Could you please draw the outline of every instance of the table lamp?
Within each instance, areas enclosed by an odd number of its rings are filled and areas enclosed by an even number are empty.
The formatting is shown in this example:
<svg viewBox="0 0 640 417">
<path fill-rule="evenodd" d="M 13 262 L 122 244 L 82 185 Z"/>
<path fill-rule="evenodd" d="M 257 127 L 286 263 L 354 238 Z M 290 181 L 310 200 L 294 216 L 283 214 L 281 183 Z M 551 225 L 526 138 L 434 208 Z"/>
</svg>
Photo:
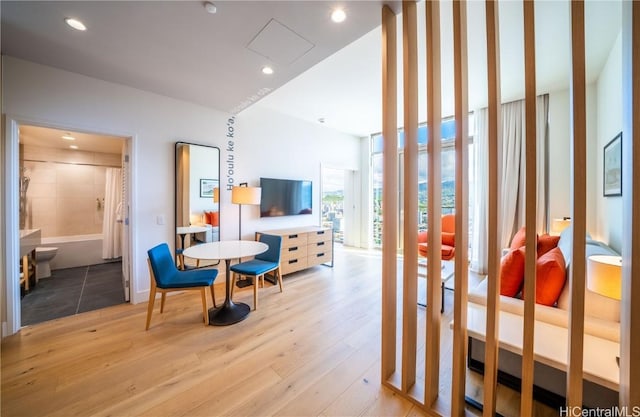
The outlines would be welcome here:
<svg viewBox="0 0 640 417">
<path fill-rule="evenodd" d="M 621 300 L 622 262 L 621 256 L 597 255 L 587 257 L 587 288 L 591 291 L 604 296 L 617 300 Z M 616 356 L 616 360 L 619 366 L 619 356 Z"/>
<path fill-rule="evenodd" d="M 591 291 L 604 296 L 618 300 L 621 300 L 622 260 L 620 256 L 594 255 L 587 258 L 587 288 Z"/>
<path fill-rule="evenodd" d="M 571 224 L 571 218 L 569 217 L 562 217 L 564 218 L 559 218 L 553 219 L 551 229 L 551 235 L 560 235 L 561 232 Z"/>
</svg>

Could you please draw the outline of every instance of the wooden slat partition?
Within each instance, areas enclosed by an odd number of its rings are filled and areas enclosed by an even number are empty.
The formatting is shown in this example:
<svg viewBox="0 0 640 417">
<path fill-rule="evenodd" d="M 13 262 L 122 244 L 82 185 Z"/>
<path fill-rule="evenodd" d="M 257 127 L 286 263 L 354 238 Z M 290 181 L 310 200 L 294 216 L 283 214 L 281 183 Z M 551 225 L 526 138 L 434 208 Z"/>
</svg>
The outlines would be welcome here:
<svg viewBox="0 0 640 417">
<path fill-rule="evenodd" d="M 426 74 L 427 114 L 428 200 L 427 208 L 428 216 L 428 229 L 427 294 L 425 364 L 425 404 L 432 405 L 438 396 L 439 384 L 441 305 L 444 301 L 441 297 L 441 222 L 442 189 L 441 182 L 441 105 L 440 10 L 438 1 L 427 1 L 425 5 L 426 27 Z M 413 201 L 417 201 L 417 183 L 413 195 Z"/>
<path fill-rule="evenodd" d="M 483 415 L 493 417 L 496 409 L 496 397 L 499 321 L 500 244 L 498 239 L 501 234 L 498 215 L 500 192 L 498 180 L 498 169 L 499 165 L 498 148 L 500 131 L 501 109 L 499 50 L 499 25 L 498 4 L 493 0 L 486 0 L 485 6 L 486 20 L 488 87 L 488 216 L 488 276 L 493 278 L 488 280 L 487 291 L 487 312 L 484 381 L 484 404 Z"/>
<path fill-rule="evenodd" d="M 417 56 L 417 24 L 416 3 L 412 1 L 404 1 L 402 6 L 403 14 L 403 64 L 404 108 L 404 202 L 403 281 L 402 355 L 401 390 L 407 392 L 414 387 L 416 380 L 417 330 L 417 266 L 418 261 L 417 234 L 418 225 L 417 221 L 418 203 L 417 199 L 418 181 L 418 146 L 417 141 L 418 131 L 418 79 Z"/>
<path fill-rule="evenodd" d="M 394 374 L 396 367 L 397 271 L 397 252 L 398 232 L 394 219 L 398 219 L 398 156 L 397 117 L 397 49 L 396 14 L 387 6 L 383 6 L 382 11 L 382 75 L 383 143 L 383 185 L 382 208 L 385 218 L 389 221 L 384 221 L 382 227 L 383 238 L 382 259 L 382 301 L 381 352 L 381 380 L 386 381 Z"/>
<path fill-rule="evenodd" d="M 570 273 L 570 296 L 567 381 L 567 405 L 577 411 L 582 408 L 583 387 L 584 309 L 586 260 L 585 256 L 586 232 L 586 110 L 585 40 L 584 21 L 584 4 L 582 0 L 571 1 L 571 34 L 572 66 L 570 87 L 571 91 L 572 155 L 573 166 L 572 177 L 573 198 L 572 203 L 573 246 Z"/>
<path fill-rule="evenodd" d="M 525 93 L 525 124 L 526 128 L 525 137 L 526 182 L 525 186 L 526 192 L 525 212 L 526 244 L 524 291 L 524 304 L 521 401 L 520 416 L 533 416 L 534 344 L 534 330 L 536 281 L 537 237 L 535 233 L 537 220 L 537 181 L 536 100 L 535 35 L 534 2 L 525 0 L 523 4 L 524 30 Z"/>
<path fill-rule="evenodd" d="M 623 81 L 622 85 L 624 117 L 623 140 L 623 225 L 622 256 L 623 260 L 622 277 L 621 325 L 620 392 L 620 406 L 627 406 L 629 410 L 640 406 L 640 359 L 637 353 L 640 352 L 640 277 L 640 194 L 640 126 L 640 79 L 637 75 L 640 71 L 640 4 L 636 2 L 623 2 L 623 47 L 622 51 L 623 63 Z"/>
<path fill-rule="evenodd" d="M 466 1 L 453 1 L 453 40 L 455 109 L 456 131 L 455 142 L 456 160 L 455 165 L 456 169 L 455 178 L 456 247 L 454 277 L 454 310 L 451 401 L 451 416 L 465 416 L 466 362 L 467 350 L 467 305 L 468 283 L 468 252 L 469 238 L 468 234 L 469 214 L 468 134 L 469 130 L 468 122 L 469 118 L 468 97 L 467 34 L 467 22 Z"/>
</svg>

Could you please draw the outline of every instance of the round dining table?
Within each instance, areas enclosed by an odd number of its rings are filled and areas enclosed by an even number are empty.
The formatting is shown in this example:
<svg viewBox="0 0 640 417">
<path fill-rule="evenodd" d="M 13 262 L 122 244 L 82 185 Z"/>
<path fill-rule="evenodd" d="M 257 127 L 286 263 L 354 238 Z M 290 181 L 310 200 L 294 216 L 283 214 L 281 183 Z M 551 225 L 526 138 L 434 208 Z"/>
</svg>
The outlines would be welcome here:
<svg viewBox="0 0 640 417">
<path fill-rule="evenodd" d="M 250 309 L 249 305 L 240 302 L 234 303 L 231 299 L 231 260 L 256 255 L 264 252 L 268 250 L 268 245 L 260 242 L 252 241 L 234 240 L 232 241 L 224 241 L 205 243 L 193 246 L 184 250 L 183 255 L 190 258 L 205 260 L 224 260 L 226 267 L 225 275 L 226 285 L 225 301 L 221 307 L 209 309 L 209 323 L 212 325 L 228 325 L 236 323 L 243 320 L 249 315 Z"/>
</svg>

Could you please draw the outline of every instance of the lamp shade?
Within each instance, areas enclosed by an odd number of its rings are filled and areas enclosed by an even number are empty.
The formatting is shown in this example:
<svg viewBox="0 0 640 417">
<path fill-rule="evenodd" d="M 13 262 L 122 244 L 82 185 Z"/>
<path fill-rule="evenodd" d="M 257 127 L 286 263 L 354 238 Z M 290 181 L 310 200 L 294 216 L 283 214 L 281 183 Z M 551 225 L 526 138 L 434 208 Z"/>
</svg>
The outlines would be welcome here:
<svg viewBox="0 0 640 417">
<path fill-rule="evenodd" d="M 619 300 L 621 299 L 621 282 L 622 274 L 621 265 L 622 261 L 620 256 L 594 255 L 587 258 L 587 288 L 591 291 L 607 297 Z"/>
<path fill-rule="evenodd" d="M 231 200 L 233 204 L 252 205 L 256 205 L 260 204 L 261 200 L 261 187 L 248 187 L 236 186 L 232 188 Z"/>
<path fill-rule="evenodd" d="M 558 235 L 566 228 L 571 224 L 571 219 L 566 217 L 562 218 L 559 218 L 553 219 L 551 229 L 551 234 Z"/>
</svg>

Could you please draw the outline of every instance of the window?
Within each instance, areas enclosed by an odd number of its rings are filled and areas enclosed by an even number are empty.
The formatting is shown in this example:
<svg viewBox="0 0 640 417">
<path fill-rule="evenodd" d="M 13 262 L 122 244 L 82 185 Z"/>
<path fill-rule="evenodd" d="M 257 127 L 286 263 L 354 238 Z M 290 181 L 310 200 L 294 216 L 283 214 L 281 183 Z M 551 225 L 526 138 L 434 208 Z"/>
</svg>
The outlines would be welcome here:
<svg viewBox="0 0 640 417">
<path fill-rule="evenodd" d="M 441 125 L 442 149 L 442 214 L 454 213 L 455 198 L 455 122 L 454 118 L 444 119 Z M 381 134 L 376 134 L 371 137 L 372 142 L 371 169 L 372 175 L 373 217 L 373 241 L 375 247 L 381 247 L 382 241 L 382 223 L 383 219 L 382 206 L 382 178 L 383 172 L 382 151 L 383 139 Z M 418 127 L 418 143 L 419 147 L 418 164 L 418 220 L 419 230 L 427 230 L 427 189 L 428 185 L 427 172 L 427 139 L 428 127 L 424 124 Z M 398 139 L 399 172 L 400 192 L 398 196 L 399 209 L 399 218 L 393 220 L 400 223 L 404 215 L 403 204 L 403 179 L 404 131 L 400 128 Z M 471 177 L 473 160 L 473 137 L 474 123 L 473 112 L 469 116 L 469 164 L 470 208 L 473 204 L 473 198 L 472 189 L 473 181 Z M 402 235 L 399 239 L 399 249 L 402 249 Z M 470 228 L 472 211 L 470 209 Z M 403 229 L 399 227 L 401 234 Z"/>
</svg>

